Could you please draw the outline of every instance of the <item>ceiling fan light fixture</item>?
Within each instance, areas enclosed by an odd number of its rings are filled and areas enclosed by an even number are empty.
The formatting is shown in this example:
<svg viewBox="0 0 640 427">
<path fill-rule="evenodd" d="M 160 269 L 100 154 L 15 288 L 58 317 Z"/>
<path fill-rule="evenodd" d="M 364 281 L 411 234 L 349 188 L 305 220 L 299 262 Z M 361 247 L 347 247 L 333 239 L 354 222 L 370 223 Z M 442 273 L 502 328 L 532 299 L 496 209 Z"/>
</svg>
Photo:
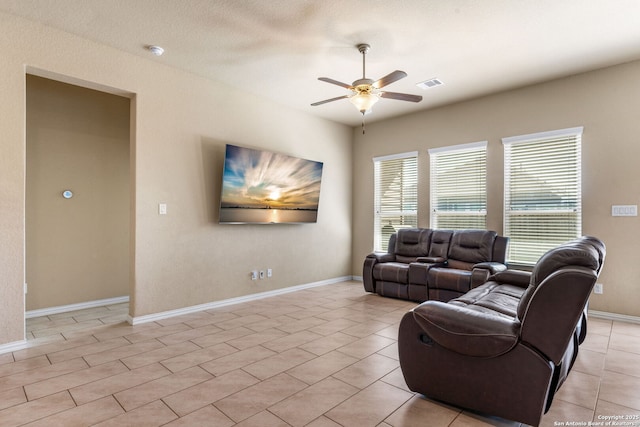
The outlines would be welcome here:
<svg viewBox="0 0 640 427">
<path fill-rule="evenodd" d="M 414 102 L 418 102 L 422 100 L 422 96 L 408 94 L 383 91 L 381 89 L 392 83 L 401 79 L 407 76 L 405 72 L 400 70 L 396 70 L 381 78 L 376 81 L 366 78 L 365 58 L 370 49 L 369 44 L 360 44 L 356 46 L 362 55 L 362 78 L 355 81 L 350 85 L 327 77 L 319 77 L 318 80 L 346 88 L 352 92 L 350 94 L 336 97 L 317 102 L 311 104 L 312 107 L 347 98 L 357 109 L 363 116 L 362 128 L 364 133 L 364 116 L 372 111 L 372 107 L 381 97 L 391 99 Z"/>
<path fill-rule="evenodd" d="M 370 112 L 374 104 L 379 100 L 380 96 L 381 95 L 369 92 L 359 92 L 349 97 L 349 101 L 363 114 Z"/>
</svg>

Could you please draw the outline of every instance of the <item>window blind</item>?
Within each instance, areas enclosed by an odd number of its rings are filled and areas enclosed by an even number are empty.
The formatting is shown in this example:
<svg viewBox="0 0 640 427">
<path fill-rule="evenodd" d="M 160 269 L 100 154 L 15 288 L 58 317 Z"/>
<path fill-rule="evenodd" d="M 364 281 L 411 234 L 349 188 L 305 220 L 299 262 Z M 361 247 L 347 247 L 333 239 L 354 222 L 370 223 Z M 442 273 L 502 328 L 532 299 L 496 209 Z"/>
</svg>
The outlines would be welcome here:
<svg viewBox="0 0 640 427">
<path fill-rule="evenodd" d="M 503 140 L 505 156 L 504 234 L 510 237 L 509 250 L 509 263 L 532 265 L 548 250 L 558 245 L 581 235 L 581 219 L 582 215 L 581 198 L 581 145 L 582 127 L 502 139 Z"/>
<path fill-rule="evenodd" d="M 452 229 L 477 228 L 486 229 L 487 198 L 486 177 L 486 153 L 487 141 L 433 149 L 429 150 L 430 160 L 430 195 L 431 215 L 430 220 L 431 228 Z"/>
<path fill-rule="evenodd" d="M 374 158 L 374 181 L 375 185 L 374 204 L 374 250 L 387 251 L 389 237 L 400 228 L 406 228 L 417 227 L 417 194 L 418 172 L 417 151 L 389 156 Z"/>
</svg>

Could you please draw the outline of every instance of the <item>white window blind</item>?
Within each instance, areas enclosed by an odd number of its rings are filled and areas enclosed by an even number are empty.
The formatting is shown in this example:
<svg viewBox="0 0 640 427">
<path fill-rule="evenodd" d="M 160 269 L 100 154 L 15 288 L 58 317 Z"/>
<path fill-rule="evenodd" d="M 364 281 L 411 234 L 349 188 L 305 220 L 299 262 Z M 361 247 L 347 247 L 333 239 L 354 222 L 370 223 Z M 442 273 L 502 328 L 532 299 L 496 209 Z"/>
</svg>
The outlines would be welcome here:
<svg viewBox="0 0 640 427">
<path fill-rule="evenodd" d="M 374 158 L 374 180 L 375 186 L 374 205 L 374 250 L 387 250 L 389 236 L 401 228 L 417 227 L 417 185 L 418 179 L 417 152 L 411 152 L 396 155 Z"/>
<path fill-rule="evenodd" d="M 532 265 L 548 250 L 558 245 L 581 235 L 581 145 L 582 127 L 507 138 L 503 139 L 505 155 L 504 234 L 510 237 L 509 248 L 509 262 L 515 264 Z"/>
<path fill-rule="evenodd" d="M 479 228 L 486 228 L 487 199 L 486 176 L 486 153 L 487 141 L 433 149 L 429 150 L 430 160 L 430 195 L 431 215 L 430 220 L 431 228 L 450 229 Z"/>
</svg>

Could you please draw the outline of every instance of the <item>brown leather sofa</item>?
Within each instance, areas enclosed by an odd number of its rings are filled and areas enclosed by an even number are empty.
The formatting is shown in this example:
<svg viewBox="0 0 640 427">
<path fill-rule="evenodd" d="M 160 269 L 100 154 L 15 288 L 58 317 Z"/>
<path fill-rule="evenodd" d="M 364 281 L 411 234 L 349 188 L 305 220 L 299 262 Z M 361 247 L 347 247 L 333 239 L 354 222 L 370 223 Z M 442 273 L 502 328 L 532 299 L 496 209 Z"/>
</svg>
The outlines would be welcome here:
<svg viewBox="0 0 640 427">
<path fill-rule="evenodd" d="M 380 295 L 422 302 L 431 299 L 446 301 L 461 295 L 486 281 L 490 275 L 506 269 L 505 263 L 508 238 L 497 235 L 496 231 L 480 230 L 435 230 L 420 228 L 400 230 L 391 236 L 387 253 L 375 252 L 368 255 L 365 259 L 363 267 L 363 283 L 366 291 L 378 293 Z"/>
<path fill-rule="evenodd" d="M 555 393 L 567 377 L 577 354 L 585 321 L 584 312 L 589 297 L 604 262 L 605 246 L 599 239 L 581 238 L 553 249 L 541 257 L 531 273 L 509 270 L 497 273 L 486 283 L 449 302 L 427 301 L 404 315 L 400 325 L 398 342 L 400 363 L 405 380 L 410 389 L 431 398 L 461 407 L 531 425 L 538 425 L 542 416 L 550 407 Z"/>
</svg>

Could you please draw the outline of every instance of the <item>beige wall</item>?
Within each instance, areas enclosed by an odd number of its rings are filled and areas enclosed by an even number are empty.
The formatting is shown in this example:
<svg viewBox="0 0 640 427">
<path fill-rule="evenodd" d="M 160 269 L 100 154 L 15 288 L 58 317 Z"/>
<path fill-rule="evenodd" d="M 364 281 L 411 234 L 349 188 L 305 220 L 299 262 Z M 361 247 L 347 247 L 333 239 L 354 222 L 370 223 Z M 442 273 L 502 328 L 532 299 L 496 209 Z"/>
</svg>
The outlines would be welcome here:
<svg viewBox="0 0 640 427">
<path fill-rule="evenodd" d="M 26 221 L 26 275 L 28 286 L 26 309 L 31 310 L 129 295 L 129 98 L 109 94 L 34 76 L 27 76 L 26 133 L 27 140 Z M 62 198 L 62 191 L 72 189 L 74 196 L 70 199 Z"/>
<path fill-rule="evenodd" d="M 9 15 L 0 14 L 0 28 L 4 29 L 0 42 L 0 91 L 2 98 L 0 105 L 0 230 L 3 240 L 0 250 L 0 300 L 4 303 L 0 315 L 0 344 L 23 340 L 24 336 L 25 226 L 25 72 L 76 84 L 132 96 L 131 209 L 131 316 L 140 316 L 260 292 L 344 277 L 351 274 L 351 173 L 352 157 L 350 128 L 306 115 L 263 100 L 252 93 L 239 91 L 200 77 L 161 65 L 155 58 L 144 59 Z M 217 217 L 225 143 L 261 148 L 324 162 L 318 224 L 250 226 L 217 225 Z M 250 269 L 273 268 L 273 279 L 250 281 Z M 158 206 L 160 202 L 168 204 L 168 216 L 158 216 Z"/>
<path fill-rule="evenodd" d="M 638 285 L 640 274 L 640 217 L 611 217 L 611 204 L 640 204 L 640 172 L 638 168 L 640 124 L 640 61 L 622 65 L 516 90 L 506 92 L 369 125 L 365 136 L 354 130 L 354 240 L 352 270 L 354 275 L 361 275 L 362 260 L 373 248 L 373 170 L 372 157 L 415 150 L 419 150 L 419 226 L 429 226 L 429 148 L 488 140 L 488 227 L 502 233 L 503 173 L 503 147 L 500 138 L 584 125 L 582 152 L 583 178 L 583 234 L 594 235 L 604 240 L 607 246 L 607 258 L 600 280 L 604 285 L 604 294 L 591 297 L 590 309 L 640 317 L 640 291 Z M 445 86 L 434 90 L 447 90 Z"/>
</svg>

